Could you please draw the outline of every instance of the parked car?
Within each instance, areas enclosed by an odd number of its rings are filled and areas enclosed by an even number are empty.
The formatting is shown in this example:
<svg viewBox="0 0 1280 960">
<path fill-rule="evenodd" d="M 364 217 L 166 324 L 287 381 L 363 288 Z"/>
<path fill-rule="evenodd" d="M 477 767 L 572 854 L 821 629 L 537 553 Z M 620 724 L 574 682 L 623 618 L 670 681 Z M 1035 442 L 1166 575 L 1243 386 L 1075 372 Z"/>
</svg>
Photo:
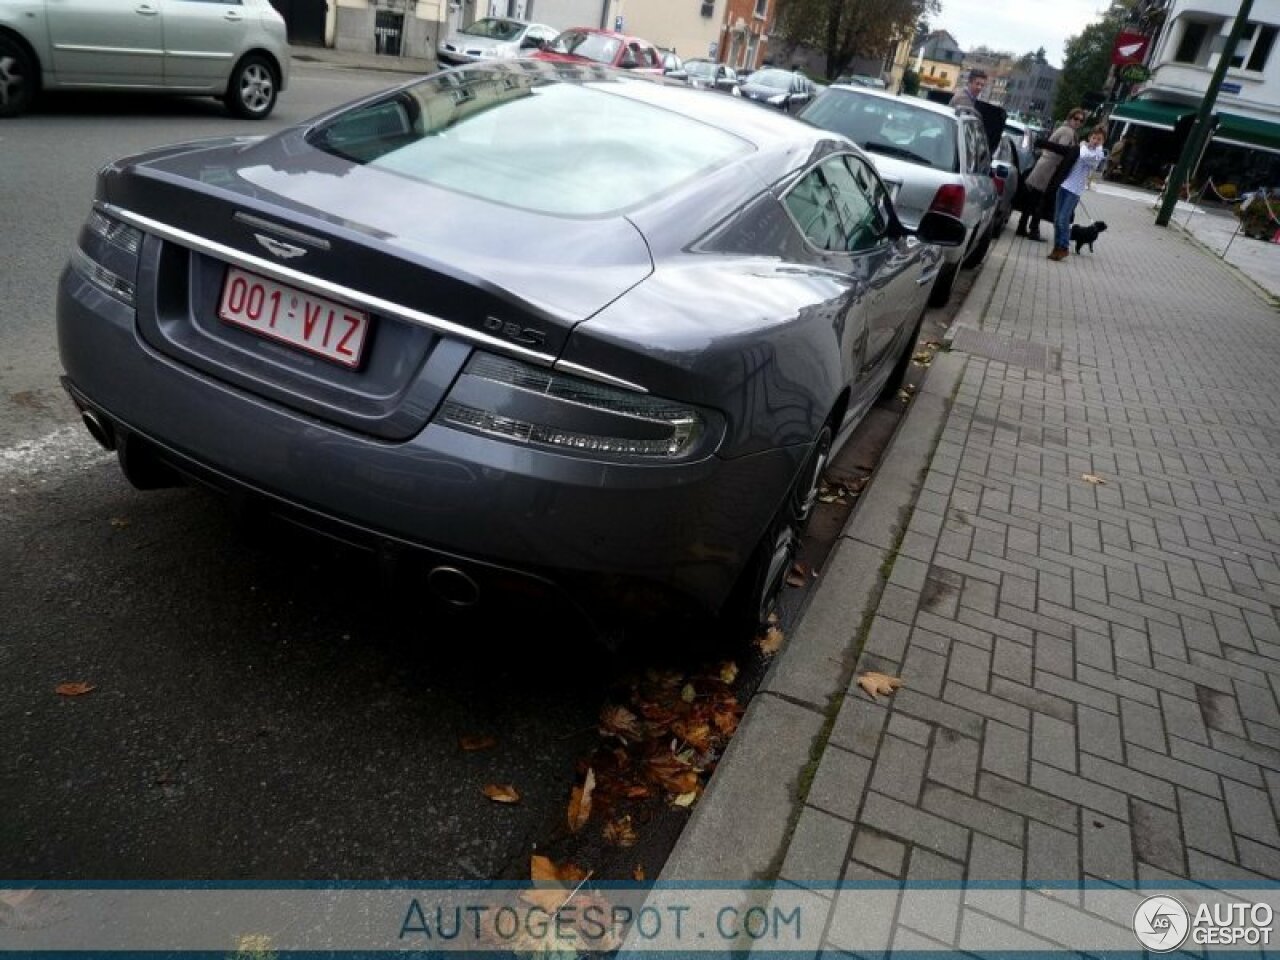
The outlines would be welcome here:
<svg viewBox="0 0 1280 960">
<path fill-rule="evenodd" d="M 58 0 L 0 0 L 0 117 L 16 116 L 26 110 L 39 90 L 103 90 L 214 96 L 222 99 L 232 113 L 248 120 L 268 117 L 289 79 L 290 58 L 284 19 L 267 0 L 244 0 L 233 4 L 147 0 L 137 3 L 70 3 Z"/>
<path fill-rule="evenodd" d="M 1013 137 L 1005 134 L 1001 138 L 992 162 L 991 173 L 997 196 L 996 212 L 991 234 L 993 238 L 1001 234 L 1015 211 L 1021 209 L 1023 176 L 1019 168 L 1018 155 Z"/>
<path fill-rule="evenodd" d="M 1025 177 L 1034 166 L 1036 158 L 1035 142 L 1045 136 L 1043 129 L 1020 121 L 1006 120 L 1004 127 L 1004 133 L 1012 139 L 1017 157 L 1019 172 Z"/>
<path fill-rule="evenodd" d="M 591 28 L 574 28 L 563 32 L 541 50 L 533 55 L 534 59 L 565 62 L 592 63 L 649 74 L 661 74 L 663 70 L 663 57 L 658 49 L 646 41 L 619 33 Z"/>
<path fill-rule="evenodd" d="M 555 39 L 559 31 L 546 25 L 501 17 L 488 17 L 477 21 L 443 38 L 437 45 L 437 58 L 444 63 L 454 65 L 498 58 L 512 58 L 530 55 Z"/>
<path fill-rule="evenodd" d="M 998 197 L 991 176 L 991 160 L 983 124 L 977 114 L 911 97 L 902 97 L 869 88 L 839 85 L 830 87 L 798 115 L 803 120 L 850 138 L 870 154 L 880 175 L 890 184 L 899 216 L 908 224 L 916 223 L 929 210 L 961 218 L 967 228 L 966 244 L 947 250 L 945 264 L 930 297 L 933 306 L 946 304 L 960 266 L 976 267 L 984 257 L 990 244 Z"/>
<path fill-rule="evenodd" d="M 231 137 L 153 150 L 106 166 L 59 289 L 56 326 L 66 385 L 93 436 L 117 451 L 125 476 L 144 489 L 192 477 L 349 542 L 430 557 L 426 584 L 451 602 L 471 605 L 502 581 L 562 592 L 607 619 L 628 603 L 656 612 L 687 609 L 755 627 L 785 579 L 829 458 L 906 363 L 945 244 L 961 242 L 965 228 L 951 216 L 931 211 L 906 228 L 868 159 L 843 137 L 682 85 L 641 83 L 598 67 L 575 73 L 524 59 L 458 68 L 380 94 L 256 142 Z"/>
<path fill-rule="evenodd" d="M 739 86 L 742 96 L 747 99 L 765 104 L 789 113 L 798 111 L 811 101 L 815 94 L 815 85 L 801 73 L 774 68 L 764 68 L 755 71 Z"/>
<path fill-rule="evenodd" d="M 701 89 L 711 89 L 735 95 L 740 95 L 738 74 L 730 66 L 708 59 L 693 59 L 684 62 L 688 85 Z"/>
<path fill-rule="evenodd" d="M 863 86 L 882 90 L 887 88 L 887 85 L 883 79 L 868 75 L 855 74 L 851 75 L 842 75 L 835 80 L 835 84 L 849 84 L 857 86 Z"/>
<path fill-rule="evenodd" d="M 687 73 L 684 62 L 673 50 L 658 50 L 662 58 L 662 73 L 670 79 L 679 80 L 687 80 Z"/>
</svg>

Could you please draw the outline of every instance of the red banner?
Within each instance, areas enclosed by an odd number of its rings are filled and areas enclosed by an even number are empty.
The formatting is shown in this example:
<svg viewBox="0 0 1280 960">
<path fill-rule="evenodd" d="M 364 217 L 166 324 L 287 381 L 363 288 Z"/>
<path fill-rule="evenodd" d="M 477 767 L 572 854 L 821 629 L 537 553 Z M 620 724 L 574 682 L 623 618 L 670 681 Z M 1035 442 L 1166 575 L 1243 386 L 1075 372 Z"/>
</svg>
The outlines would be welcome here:
<svg viewBox="0 0 1280 960">
<path fill-rule="evenodd" d="M 1128 31 L 1121 31 L 1117 37 L 1113 48 L 1111 61 L 1114 66 L 1123 66 L 1131 64 L 1140 64 L 1144 62 L 1149 48 L 1150 38 L 1142 34 Z"/>
</svg>

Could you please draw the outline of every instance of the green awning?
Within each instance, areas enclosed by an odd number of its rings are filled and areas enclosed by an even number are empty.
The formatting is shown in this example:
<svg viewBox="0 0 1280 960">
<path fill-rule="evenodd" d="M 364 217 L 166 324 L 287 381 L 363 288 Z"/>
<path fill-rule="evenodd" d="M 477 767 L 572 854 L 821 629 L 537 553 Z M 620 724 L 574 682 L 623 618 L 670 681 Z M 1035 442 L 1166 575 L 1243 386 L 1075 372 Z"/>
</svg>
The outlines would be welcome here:
<svg viewBox="0 0 1280 960">
<path fill-rule="evenodd" d="M 1219 125 L 1214 134 L 1214 140 L 1223 143 L 1280 154 L 1280 123 L 1260 120 L 1229 113 L 1219 113 Z"/>
<path fill-rule="evenodd" d="M 1112 113 L 1110 119 L 1114 121 L 1130 123 L 1168 131 L 1172 131 L 1180 118 L 1186 114 L 1194 112 L 1194 108 L 1189 106 L 1150 100 L 1131 100 L 1118 106 Z"/>
</svg>

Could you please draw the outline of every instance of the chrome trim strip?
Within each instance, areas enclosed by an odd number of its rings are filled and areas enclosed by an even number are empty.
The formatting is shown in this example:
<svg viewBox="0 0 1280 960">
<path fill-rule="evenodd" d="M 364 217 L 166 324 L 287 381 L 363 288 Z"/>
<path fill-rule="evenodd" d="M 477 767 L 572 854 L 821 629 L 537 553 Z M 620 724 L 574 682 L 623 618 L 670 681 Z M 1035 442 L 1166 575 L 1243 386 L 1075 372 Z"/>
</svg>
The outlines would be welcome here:
<svg viewBox="0 0 1280 960">
<path fill-rule="evenodd" d="M 636 383 L 584 366 L 569 361 L 559 360 L 552 365 L 555 371 L 579 376 L 613 386 L 645 394 L 649 393 L 648 389 Z"/>
<path fill-rule="evenodd" d="M 267 219 L 242 211 L 235 211 L 233 219 L 247 225 L 271 231 L 276 234 L 299 242 L 317 249 L 328 251 L 331 247 L 329 241 L 277 223 Z"/>
<path fill-rule="evenodd" d="M 64 44 L 54 44 L 54 49 L 58 51 L 82 53 L 130 55 L 147 55 L 160 57 L 164 55 L 164 50 L 145 48 L 135 48 L 113 47 L 77 44 Z"/>
<path fill-rule="evenodd" d="M 528 349 L 427 313 L 419 311 L 321 279 L 198 236 L 108 203 L 99 206 L 111 216 L 187 248 L 202 252 L 271 278 L 375 312 L 391 315 L 408 322 L 510 355 L 515 355 L 553 369 L 574 374 L 609 385 L 644 393 L 650 392 L 640 385 L 578 364 L 557 360 L 553 355 Z M 282 229 L 268 222 L 264 226 Z"/>
<path fill-rule="evenodd" d="M 554 366 L 555 356 L 528 349 L 468 328 L 436 316 L 409 308 L 344 286 L 317 278 L 302 272 L 200 237 L 110 204 L 103 204 L 103 209 L 110 215 L 143 230 L 185 247 L 214 256 L 242 268 L 282 282 L 374 312 L 390 315 L 432 330 L 528 359 L 548 367 Z"/>
<path fill-rule="evenodd" d="M 916 282 L 918 286 L 922 286 L 935 280 L 941 272 L 941 267 L 930 274 L 919 277 Z"/>
</svg>

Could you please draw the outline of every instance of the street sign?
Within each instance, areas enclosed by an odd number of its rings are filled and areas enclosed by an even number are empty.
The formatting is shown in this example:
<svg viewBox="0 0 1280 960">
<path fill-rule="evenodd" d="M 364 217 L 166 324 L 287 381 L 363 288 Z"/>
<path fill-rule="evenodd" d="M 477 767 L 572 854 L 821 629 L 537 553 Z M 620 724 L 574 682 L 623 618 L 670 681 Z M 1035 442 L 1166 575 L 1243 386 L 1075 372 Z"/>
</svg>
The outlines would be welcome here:
<svg viewBox="0 0 1280 960">
<path fill-rule="evenodd" d="M 1138 63 L 1132 63 L 1119 68 L 1118 73 L 1119 78 L 1123 81 L 1133 83 L 1139 83 L 1144 82 L 1150 78 L 1150 71 L 1145 65 Z"/>
<path fill-rule="evenodd" d="M 1113 47 L 1111 61 L 1114 66 L 1123 66 L 1129 64 L 1140 64 L 1145 60 L 1151 39 L 1143 34 L 1129 31 L 1121 31 L 1117 36 Z"/>
<path fill-rule="evenodd" d="M 1220 93 L 1231 94 L 1240 94 L 1242 90 L 1242 86 L 1240 83 L 1230 82 L 1223 82 L 1220 87 Z"/>
</svg>

